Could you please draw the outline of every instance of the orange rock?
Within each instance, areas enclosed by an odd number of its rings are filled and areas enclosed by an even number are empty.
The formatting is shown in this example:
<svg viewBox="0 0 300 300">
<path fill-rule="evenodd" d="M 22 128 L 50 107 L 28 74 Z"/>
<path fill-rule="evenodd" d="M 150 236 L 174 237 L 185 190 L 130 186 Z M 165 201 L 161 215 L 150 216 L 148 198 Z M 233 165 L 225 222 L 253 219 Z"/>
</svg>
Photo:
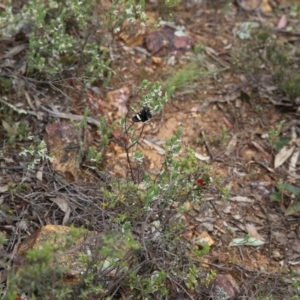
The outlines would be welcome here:
<svg viewBox="0 0 300 300">
<path fill-rule="evenodd" d="M 193 242 L 198 245 L 200 246 L 204 246 L 205 244 L 209 244 L 207 245 L 212 246 L 214 243 L 213 239 L 212 239 L 208 233 L 209 232 L 204 231 L 199 234 L 195 235 L 194 239 L 193 237 Z"/>
<path fill-rule="evenodd" d="M 46 142 L 48 149 L 52 156 L 51 163 L 55 171 L 56 171 L 62 175 L 69 181 L 77 180 L 80 172 L 80 166 L 84 155 L 86 151 L 87 144 L 85 128 L 76 128 L 69 122 L 63 121 L 65 122 L 57 122 L 46 126 Z"/>
<path fill-rule="evenodd" d="M 151 58 L 154 63 L 157 64 L 161 64 L 162 62 L 162 58 L 160 57 L 152 56 Z"/>
<path fill-rule="evenodd" d="M 119 115 L 117 116 L 124 116 L 126 115 L 128 111 L 127 104 L 129 97 L 130 93 L 130 89 L 126 86 L 123 86 L 122 88 L 109 92 L 106 95 L 106 101 L 110 107 L 111 106 L 116 107 L 118 110 L 117 114 Z"/>
</svg>

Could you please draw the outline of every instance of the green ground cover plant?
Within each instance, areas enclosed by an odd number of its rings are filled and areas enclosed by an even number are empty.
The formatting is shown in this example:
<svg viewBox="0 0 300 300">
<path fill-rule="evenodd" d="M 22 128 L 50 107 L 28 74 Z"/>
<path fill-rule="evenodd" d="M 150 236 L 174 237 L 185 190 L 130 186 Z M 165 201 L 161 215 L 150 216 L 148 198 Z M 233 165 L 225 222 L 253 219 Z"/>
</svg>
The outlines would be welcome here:
<svg viewBox="0 0 300 300">
<path fill-rule="evenodd" d="M 274 86 L 273 96 L 285 96 L 292 104 L 300 95 L 299 80 L 300 78 L 298 72 L 300 62 L 298 58 L 299 56 L 299 49 L 292 44 L 282 42 L 273 34 L 271 29 L 255 26 L 249 31 L 248 35 L 242 38 L 239 34 L 239 40 L 237 40 L 238 50 L 236 51 L 232 61 L 236 71 L 241 72 L 249 79 L 251 83 L 259 87 L 262 85 L 268 86 L 270 85 Z"/>
</svg>

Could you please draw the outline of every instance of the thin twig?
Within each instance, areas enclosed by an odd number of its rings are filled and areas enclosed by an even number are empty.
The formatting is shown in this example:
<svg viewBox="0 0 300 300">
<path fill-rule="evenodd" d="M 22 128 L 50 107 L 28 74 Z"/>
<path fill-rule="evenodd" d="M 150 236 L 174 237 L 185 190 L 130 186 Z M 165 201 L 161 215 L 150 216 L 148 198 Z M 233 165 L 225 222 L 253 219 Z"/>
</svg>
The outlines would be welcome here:
<svg viewBox="0 0 300 300">
<path fill-rule="evenodd" d="M 72 120 L 77 121 L 82 121 L 84 117 L 85 116 L 81 116 L 72 114 L 67 113 L 69 114 L 58 112 L 56 112 L 46 108 L 47 107 L 41 106 L 40 107 L 43 111 L 47 112 L 51 115 L 55 117 Z M 98 126 L 99 126 L 100 122 L 91 117 L 86 117 L 87 123 L 92 124 Z"/>
<path fill-rule="evenodd" d="M 208 142 L 207 141 L 206 136 L 204 132 L 204 130 L 201 130 L 202 137 L 203 137 L 206 148 L 212 160 L 214 160 L 214 156 L 211 150 Z"/>
<path fill-rule="evenodd" d="M 127 158 L 127 161 L 129 166 L 132 179 L 134 182 L 135 184 L 136 182 L 136 180 L 135 180 L 133 171 L 130 160 L 129 153 L 130 148 L 131 148 L 139 142 L 137 141 L 141 138 L 145 125 L 144 123 L 140 134 L 136 141 L 129 146 L 127 147 L 125 144 L 125 150 Z"/>
<path fill-rule="evenodd" d="M 183 286 L 176 281 L 169 275 L 168 274 L 168 278 L 183 290 L 186 294 L 191 300 L 195 300 L 194 299 Z"/>
</svg>

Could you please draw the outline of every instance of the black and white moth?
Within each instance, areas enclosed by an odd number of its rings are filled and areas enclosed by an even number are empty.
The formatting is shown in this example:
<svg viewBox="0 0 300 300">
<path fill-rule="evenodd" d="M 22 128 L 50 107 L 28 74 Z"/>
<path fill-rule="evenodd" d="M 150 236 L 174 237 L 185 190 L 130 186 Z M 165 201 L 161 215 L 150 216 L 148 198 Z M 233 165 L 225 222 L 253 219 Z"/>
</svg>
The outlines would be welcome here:
<svg viewBox="0 0 300 300">
<path fill-rule="evenodd" d="M 132 117 L 132 121 L 135 122 L 145 122 L 152 118 L 152 115 L 149 108 L 147 107 L 143 107 L 143 108 L 139 113 Z"/>
</svg>

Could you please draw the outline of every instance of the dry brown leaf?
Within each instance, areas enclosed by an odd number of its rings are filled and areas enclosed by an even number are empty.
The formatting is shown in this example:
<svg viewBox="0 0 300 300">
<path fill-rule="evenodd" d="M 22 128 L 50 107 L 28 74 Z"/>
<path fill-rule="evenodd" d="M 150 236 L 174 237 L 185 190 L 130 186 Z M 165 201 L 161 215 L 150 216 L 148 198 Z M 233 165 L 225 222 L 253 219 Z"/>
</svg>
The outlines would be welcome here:
<svg viewBox="0 0 300 300">
<path fill-rule="evenodd" d="M 31 100 L 29 93 L 26 91 L 24 91 L 25 97 L 26 99 L 28 104 L 33 111 L 36 111 L 36 109 L 32 101 Z"/>
<path fill-rule="evenodd" d="M 66 213 L 70 208 L 69 203 L 62 197 L 58 197 L 54 198 L 49 198 L 49 200 L 50 200 L 58 205 L 61 210 Z"/>
<path fill-rule="evenodd" d="M 70 207 L 65 214 L 64 219 L 63 217 L 62 225 L 66 225 L 69 219 L 70 214 L 71 210 Z"/>
<path fill-rule="evenodd" d="M 3 128 L 7 131 L 8 134 L 16 134 L 16 128 L 14 128 L 7 123 L 6 121 L 2 120 L 2 124 Z"/>
<path fill-rule="evenodd" d="M 8 191 L 8 185 L 2 185 L 4 186 L 0 186 L 0 193 L 3 193 Z"/>
<path fill-rule="evenodd" d="M 287 19 L 286 15 L 282 15 L 277 25 L 277 29 L 282 29 L 286 27 L 287 25 Z"/>
<path fill-rule="evenodd" d="M 3 57 L 6 58 L 10 58 L 16 55 L 27 48 L 28 48 L 28 44 L 26 43 L 22 44 L 20 44 L 15 46 L 8 51 Z"/>
<path fill-rule="evenodd" d="M 196 152 L 194 153 L 196 158 L 203 161 L 206 161 L 210 159 L 210 157 L 206 156 L 204 156 Z"/>
<path fill-rule="evenodd" d="M 292 146 L 289 150 L 287 146 L 286 146 L 282 148 L 275 157 L 274 165 L 274 169 L 275 169 L 282 165 L 292 154 L 295 148 L 295 146 Z"/>
<path fill-rule="evenodd" d="M 71 210 L 71 209 L 67 200 L 62 197 L 57 197 L 55 198 L 50 198 L 48 199 L 55 203 L 56 203 L 63 212 L 65 212 L 65 215 L 62 222 L 62 225 L 64 225 L 68 222 Z"/>
<path fill-rule="evenodd" d="M 254 200 L 244 196 L 233 196 L 235 197 L 230 197 L 229 200 L 234 201 L 240 202 L 244 202 L 253 203 L 254 201 Z"/>
<path fill-rule="evenodd" d="M 42 181 L 43 173 L 43 166 L 41 166 L 38 171 L 36 175 L 36 178 L 41 181 Z"/>
<path fill-rule="evenodd" d="M 256 227 L 252 224 L 247 224 L 246 223 L 245 228 L 249 235 L 255 238 L 260 240 L 264 240 L 264 239 L 257 231 Z"/>
<path fill-rule="evenodd" d="M 143 139 L 143 142 L 157 151 L 157 153 L 161 154 L 159 155 L 163 155 L 165 154 L 165 150 L 162 148 L 156 145 L 150 141 L 146 139 Z"/>
<path fill-rule="evenodd" d="M 261 152 L 262 155 L 265 160 L 270 161 L 271 159 L 271 157 L 269 153 L 265 151 L 263 147 L 258 143 L 254 141 L 251 142 L 251 143 L 257 150 Z"/>
<path fill-rule="evenodd" d="M 237 136 L 238 135 L 234 134 L 227 146 L 225 153 L 225 155 L 229 156 L 234 150 L 236 146 L 237 142 Z"/>
<path fill-rule="evenodd" d="M 297 164 L 299 156 L 299 150 L 298 150 L 296 151 L 295 151 L 291 157 L 289 165 L 289 175 L 294 178 L 300 178 L 300 177 L 296 172 L 297 168 Z"/>
</svg>

